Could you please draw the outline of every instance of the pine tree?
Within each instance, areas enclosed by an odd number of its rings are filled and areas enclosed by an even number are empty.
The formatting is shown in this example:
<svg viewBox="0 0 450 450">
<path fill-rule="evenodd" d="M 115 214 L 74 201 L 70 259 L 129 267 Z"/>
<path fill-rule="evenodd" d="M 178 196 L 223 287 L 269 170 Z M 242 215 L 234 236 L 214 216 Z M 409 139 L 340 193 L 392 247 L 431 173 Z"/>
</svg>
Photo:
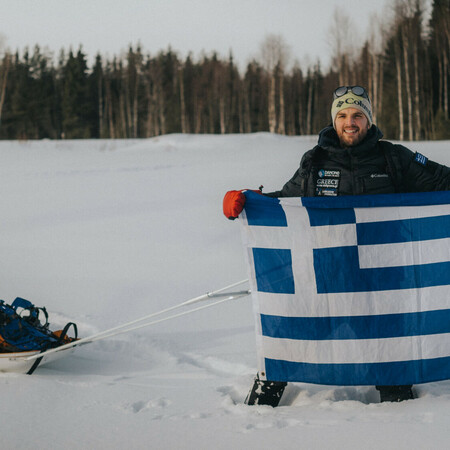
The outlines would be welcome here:
<svg viewBox="0 0 450 450">
<path fill-rule="evenodd" d="M 63 137 L 67 139 L 86 138 L 91 137 L 90 130 L 91 121 L 95 116 L 93 113 L 93 106 L 88 96 L 88 85 L 87 64 L 85 55 L 80 48 L 75 56 L 71 50 L 62 72 L 62 131 Z"/>
</svg>

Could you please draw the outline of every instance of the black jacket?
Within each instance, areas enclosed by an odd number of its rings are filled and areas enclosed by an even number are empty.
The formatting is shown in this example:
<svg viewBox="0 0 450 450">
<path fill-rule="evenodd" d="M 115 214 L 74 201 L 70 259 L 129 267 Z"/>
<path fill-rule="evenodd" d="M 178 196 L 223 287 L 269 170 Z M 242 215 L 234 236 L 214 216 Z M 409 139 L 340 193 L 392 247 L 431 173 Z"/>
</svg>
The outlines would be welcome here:
<svg viewBox="0 0 450 450">
<path fill-rule="evenodd" d="M 294 175 L 283 187 L 280 191 L 272 192 L 265 195 L 273 197 L 324 196 L 376 194 L 402 192 L 416 192 L 450 190 L 450 168 L 431 161 L 419 153 L 414 153 L 402 145 L 395 145 L 389 142 L 380 140 L 383 135 L 374 124 L 361 144 L 347 148 L 341 148 L 336 131 L 330 126 L 320 131 L 318 145 L 304 154 L 299 168 Z"/>
</svg>

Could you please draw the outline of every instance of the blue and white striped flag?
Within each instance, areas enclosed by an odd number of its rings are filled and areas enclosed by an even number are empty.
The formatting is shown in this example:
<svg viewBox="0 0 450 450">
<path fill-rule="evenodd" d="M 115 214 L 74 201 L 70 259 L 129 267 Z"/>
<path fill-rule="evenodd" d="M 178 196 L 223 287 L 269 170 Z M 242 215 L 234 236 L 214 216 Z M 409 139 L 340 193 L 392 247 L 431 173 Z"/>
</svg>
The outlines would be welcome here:
<svg viewBox="0 0 450 450">
<path fill-rule="evenodd" d="M 423 193 L 358 196 L 271 199 L 248 190 L 242 225 L 244 246 L 247 254 L 256 323 L 258 366 L 261 377 L 272 381 L 297 381 L 321 384 L 344 385 L 399 385 L 423 383 L 450 378 L 450 191 Z"/>
</svg>

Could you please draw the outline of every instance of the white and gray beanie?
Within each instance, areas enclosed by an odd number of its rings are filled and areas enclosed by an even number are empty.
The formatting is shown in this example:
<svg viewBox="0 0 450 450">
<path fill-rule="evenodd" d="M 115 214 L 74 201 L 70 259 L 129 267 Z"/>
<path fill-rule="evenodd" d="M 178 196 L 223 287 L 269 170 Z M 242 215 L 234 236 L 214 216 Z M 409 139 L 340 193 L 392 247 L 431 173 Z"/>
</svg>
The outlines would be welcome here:
<svg viewBox="0 0 450 450">
<path fill-rule="evenodd" d="M 331 110 L 331 114 L 333 123 L 333 127 L 335 127 L 335 119 L 338 112 L 345 109 L 350 108 L 354 108 L 359 110 L 364 113 L 368 120 L 369 124 L 369 129 L 373 123 L 372 109 L 371 105 L 370 100 L 361 96 L 356 95 L 349 91 L 344 95 L 335 99 L 332 104 Z"/>
</svg>

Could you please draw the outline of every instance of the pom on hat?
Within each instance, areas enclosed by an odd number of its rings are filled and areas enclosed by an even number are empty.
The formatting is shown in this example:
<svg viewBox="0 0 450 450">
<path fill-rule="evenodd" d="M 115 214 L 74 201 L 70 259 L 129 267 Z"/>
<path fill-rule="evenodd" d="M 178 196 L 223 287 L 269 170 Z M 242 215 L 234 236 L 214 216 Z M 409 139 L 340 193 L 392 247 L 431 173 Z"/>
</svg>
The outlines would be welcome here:
<svg viewBox="0 0 450 450">
<path fill-rule="evenodd" d="M 331 114 L 334 128 L 335 124 L 335 119 L 338 112 L 345 109 L 350 108 L 354 108 L 360 110 L 367 117 L 369 124 L 369 128 L 373 125 L 372 110 L 371 104 L 369 100 L 361 96 L 355 95 L 350 91 L 342 96 L 335 99 L 332 104 L 331 110 Z"/>
</svg>

